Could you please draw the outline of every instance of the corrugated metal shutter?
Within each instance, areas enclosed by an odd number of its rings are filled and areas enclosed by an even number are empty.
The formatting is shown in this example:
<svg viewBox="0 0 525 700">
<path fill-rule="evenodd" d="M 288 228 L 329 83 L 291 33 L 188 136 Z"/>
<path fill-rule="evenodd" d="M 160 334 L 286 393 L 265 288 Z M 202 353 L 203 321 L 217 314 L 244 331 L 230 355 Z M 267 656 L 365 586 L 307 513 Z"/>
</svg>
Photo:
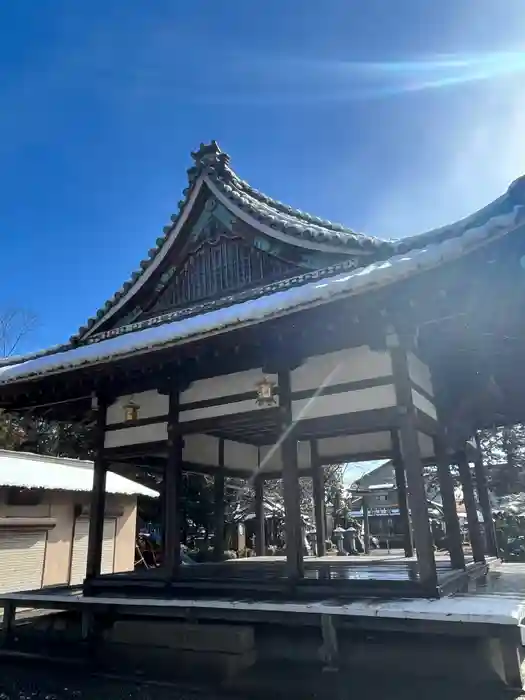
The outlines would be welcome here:
<svg viewBox="0 0 525 700">
<path fill-rule="evenodd" d="M 114 573 L 114 557 L 115 547 L 116 525 L 116 520 L 113 518 L 104 520 L 103 542 L 101 564 L 101 574 Z"/>
<path fill-rule="evenodd" d="M 8 530 L 0 533 L 0 593 L 37 589 L 42 586 L 47 536 L 47 531 L 16 531 Z"/>
<path fill-rule="evenodd" d="M 87 558 L 89 531 L 89 520 L 85 518 L 81 518 L 76 521 L 72 555 L 70 585 L 79 585 L 83 583 L 85 577 Z M 116 526 L 116 520 L 112 518 L 104 520 L 104 526 L 101 569 L 102 573 L 112 573 L 114 566 L 114 557 Z"/>
</svg>

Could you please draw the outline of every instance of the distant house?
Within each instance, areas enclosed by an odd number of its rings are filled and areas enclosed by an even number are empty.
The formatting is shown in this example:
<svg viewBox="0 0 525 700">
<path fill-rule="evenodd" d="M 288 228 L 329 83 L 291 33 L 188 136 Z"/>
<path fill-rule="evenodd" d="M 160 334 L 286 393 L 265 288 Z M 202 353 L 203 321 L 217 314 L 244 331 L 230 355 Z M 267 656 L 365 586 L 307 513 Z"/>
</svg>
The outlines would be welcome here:
<svg viewBox="0 0 525 700">
<path fill-rule="evenodd" d="M 401 546 L 403 541 L 403 531 L 399 508 L 394 463 L 389 460 L 383 462 L 356 480 L 355 486 L 360 489 L 378 489 L 379 493 L 366 496 L 370 521 L 370 532 L 378 538 L 382 545 Z M 440 496 L 434 492 L 426 494 L 429 500 L 429 511 L 432 517 L 439 519 L 442 517 L 440 505 Z M 362 517 L 362 497 L 353 500 L 351 515 L 357 518 Z"/>
<path fill-rule="evenodd" d="M 75 585 L 81 583 L 85 575 L 89 526 L 88 515 L 93 476 L 93 462 L 51 457 L 29 453 L 0 450 L 0 593 L 18 590 L 29 590 L 51 585 Z M 132 570 L 134 566 L 138 496 L 157 497 L 158 493 L 110 471 L 107 475 L 107 494 L 102 562 L 103 573 Z"/>
</svg>

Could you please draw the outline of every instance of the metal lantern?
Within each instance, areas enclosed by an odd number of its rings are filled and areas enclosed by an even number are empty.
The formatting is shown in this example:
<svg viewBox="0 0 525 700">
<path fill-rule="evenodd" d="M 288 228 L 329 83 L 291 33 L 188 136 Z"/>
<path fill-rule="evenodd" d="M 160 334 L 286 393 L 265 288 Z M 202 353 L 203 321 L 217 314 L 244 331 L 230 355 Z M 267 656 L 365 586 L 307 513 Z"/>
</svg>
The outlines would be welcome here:
<svg viewBox="0 0 525 700">
<path fill-rule="evenodd" d="M 125 422 L 129 422 L 136 421 L 138 418 L 139 409 L 139 405 L 131 399 L 124 405 L 124 418 Z"/>
<path fill-rule="evenodd" d="M 275 384 L 265 377 L 256 384 L 257 396 L 256 400 L 259 406 L 270 406 L 275 405 L 276 401 L 275 402 L 274 392 Z"/>
</svg>

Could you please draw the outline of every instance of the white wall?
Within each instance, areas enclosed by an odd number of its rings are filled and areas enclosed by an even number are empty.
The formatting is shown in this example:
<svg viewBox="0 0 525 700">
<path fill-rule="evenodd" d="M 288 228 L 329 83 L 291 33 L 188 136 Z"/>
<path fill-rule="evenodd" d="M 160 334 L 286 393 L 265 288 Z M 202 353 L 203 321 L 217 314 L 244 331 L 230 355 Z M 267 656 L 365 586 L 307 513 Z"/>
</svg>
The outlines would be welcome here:
<svg viewBox="0 0 525 700">
<path fill-rule="evenodd" d="M 388 377 L 392 375 L 392 365 L 390 356 L 387 351 L 373 351 L 367 346 L 360 347 L 308 358 L 304 364 L 291 372 L 291 388 L 293 392 L 312 389 L 316 390 L 321 386 L 328 386 L 383 377 Z"/>
<path fill-rule="evenodd" d="M 428 394 L 433 395 L 433 385 L 430 371 L 427 365 L 420 360 L 414 353 L 410 352 L 407 355 L 407 360 L 410 379 Z"/>
<path fill-rule="evenodd" d="M 434 405 L 431 401 L 416 390 L 412 388 L 412 395 L 414 406 L 421 411 L 435 420 L 437 420 L 437 413 L 436 409 Z"/>
<path fill-rule="evenodd" d="M 131 400 L 139 406 L 139 419 L 150 418 L 158 416 L 167 416 L 169 404 L 169 396 L 160 394 L 156 390 L 152 390 L 119 397 L 115 402 L 108 407 L 106 421 L 108 425 L 110 425 L 124 422 L 125 418 L 124 406 Z"/>
<path fill-rule="evenodd" d="M 198 434 L 184 436 L 183 460 L 189 462 L 210 467 L 217 467 L 219 463 L 219 438 L 213 436 Z M 259 459 L 257 447 L 229 440 L 224 440 L 224 466 L 230 470 L 244 471 L 257 470 Z"/>
<path fill-rule="evenodd" d="M 120 447 L 129 445 L 140 444 L 163 441 L 167 440 L 167 422 L 162 422 L 141 426 L 137 426 L 108 431 L 106 431 L 104 445 L 108 448 Z"/>
<path fill-rule="evenodd" d="M 292 415 L 294 420 L 316 418 L 337 415 L 341 415 L 391 407 L 396 405 L 396 396 L 393 384 L 354 391 L 338 393 L 293 401 L 292 406 Z"/>
</svg>

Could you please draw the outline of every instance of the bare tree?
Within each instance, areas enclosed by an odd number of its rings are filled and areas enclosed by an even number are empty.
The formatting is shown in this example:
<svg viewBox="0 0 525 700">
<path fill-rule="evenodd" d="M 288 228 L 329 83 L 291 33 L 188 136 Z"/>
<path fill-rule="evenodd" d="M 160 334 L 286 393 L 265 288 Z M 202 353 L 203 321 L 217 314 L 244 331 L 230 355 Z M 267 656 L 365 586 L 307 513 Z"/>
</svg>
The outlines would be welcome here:
<svg viewBox="0 0 525 700">
<path fill-rule="evenodd" d="M 5 308 L 0 310 L 0 359 L 12 356 L 16 351 L 21 341 L 36 328 L 37 318 L 35 314 L 22 308 Z M 0 448 L 7 449 L 20 449 L 26 437 L 25 430 L 20 417 L 0 411 Z"/>
<path fill-rule="evenodd" d="M 37 327 L 37 316 L 32 312 L 26 309 L 13 307 L 0 310 L 0 357 L 9 357 L 15 354 L 22 340 Z"/>
</svg>

